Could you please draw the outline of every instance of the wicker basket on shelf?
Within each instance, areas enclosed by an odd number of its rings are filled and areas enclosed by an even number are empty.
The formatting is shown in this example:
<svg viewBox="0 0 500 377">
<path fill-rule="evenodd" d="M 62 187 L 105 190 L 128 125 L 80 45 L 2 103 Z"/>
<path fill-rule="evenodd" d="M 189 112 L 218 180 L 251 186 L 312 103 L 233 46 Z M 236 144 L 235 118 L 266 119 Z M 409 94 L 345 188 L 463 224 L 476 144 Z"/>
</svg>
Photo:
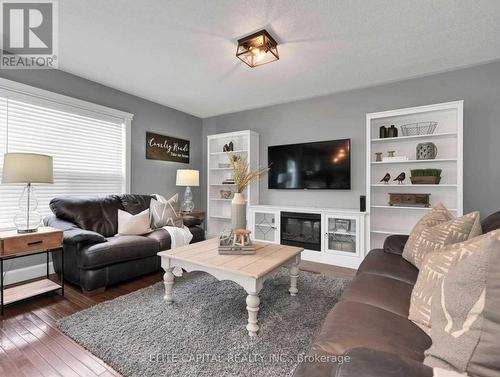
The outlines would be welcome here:
<svg viewBox="0 0 500 377">
<path fill-rule="evenodd" d="M 402 136 L 428 135 L 433 134 L 436 128 L 438 123 L 433 121 L 423 122 L 407 124 L 401 126 Z"/>
</svg>

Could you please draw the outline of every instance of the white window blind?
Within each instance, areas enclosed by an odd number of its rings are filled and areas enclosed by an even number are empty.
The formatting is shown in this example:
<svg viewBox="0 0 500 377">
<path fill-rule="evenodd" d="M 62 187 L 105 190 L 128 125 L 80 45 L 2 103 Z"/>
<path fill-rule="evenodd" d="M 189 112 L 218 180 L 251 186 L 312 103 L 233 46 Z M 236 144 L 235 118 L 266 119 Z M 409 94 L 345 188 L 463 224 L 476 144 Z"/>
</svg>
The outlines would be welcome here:
<svg viewBox="0 0 500 377">
<path fill-rule="evenodd" d="M 67 107 L 62 111 L 48 101 L 45 105 L 41 98 L 33 98 L 33 101 L 15 99 L 0 93 L 0 178 L 3 167 L 3 155 L 7 152 L 22 152 L 46 154 L 53 157 L 54 173 L 54 185 L 34 185 L 38 203 L 38 210 L 42 216 L 50 214 L 49 203 L 52 198 L 65 195 L 80 196 L 91 196 L 113 194 L 124 192 L 126 187 L 125 126 L 121 121 L 112 122 L 96 113 L 95 117 L 82 115 L 77 109 L 73 112 Z M 0 228 L 12 228 L 14 217 L 18 210 L 18 201 L 23 189 L 23 185 L 0 185 Z"/>
</svg>

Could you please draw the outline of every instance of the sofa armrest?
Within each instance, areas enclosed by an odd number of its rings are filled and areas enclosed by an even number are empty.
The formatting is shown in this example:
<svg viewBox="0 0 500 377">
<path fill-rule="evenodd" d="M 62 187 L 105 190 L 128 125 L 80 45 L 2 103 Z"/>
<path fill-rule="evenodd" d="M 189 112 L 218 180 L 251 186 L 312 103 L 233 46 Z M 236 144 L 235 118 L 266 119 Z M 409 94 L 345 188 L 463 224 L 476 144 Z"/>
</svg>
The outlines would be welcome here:
<svg viewBox="0 0 500 377">
<path fill-rule="evenodd" d="M 383 248 L 386 253 L 396 254 L 401 255 L 403 252 L 404 247 L 409 237 L 408 235 L 390 235 L 385 239 Z"/>
<path fill-rule="evenodd" d="M 60 219 L 53 215 L 45 218 L 44 220 L 44 224 L 51 227 L 63 230 L 63 239 L 64 243 L 76 244 L 79 243 L 99 243 L 106 242 L 106 238 L 100 234 L 96 232 L 85 230 L 80 228 L 75 224 L 71 222 Z"/>
<path fill-rule="evenodd" d="M 349 357 L 349 361 L 339 364 L 335 372 L 330 376 L 341 377 L 398 377 L 402 376 L 409 377 L 433 377 L 433 369 L 425 365 L 421 362 L 390 353 L 383 352 L 365 348 L 356 348 L 346 352 L 345 357 Z"/>
</svg>

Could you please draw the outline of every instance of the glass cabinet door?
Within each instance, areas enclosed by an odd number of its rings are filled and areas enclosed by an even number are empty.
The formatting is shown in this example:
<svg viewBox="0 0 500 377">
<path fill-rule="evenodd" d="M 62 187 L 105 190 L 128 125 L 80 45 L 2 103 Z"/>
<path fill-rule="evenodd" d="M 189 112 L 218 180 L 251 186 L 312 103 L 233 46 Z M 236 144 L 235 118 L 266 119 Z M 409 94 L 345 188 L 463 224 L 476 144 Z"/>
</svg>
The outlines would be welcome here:
<svg viewBox="0 0 500 377">
<path fill-rule="evenodd" d="M 326 226 L 325 240 L 326 244 L 325 247 L 328 252 L 332 252 L 355 256 L 359 255 L 359 226 L 357 218 L 331 216 L 327 214 L 325 228 Z"/>
<path fill-rule="evenodd" d="M 253 215 L 254 217 L 253 221 L 254 225 L 254 234 L 253 236 L 255 240 L 277 243 L 279 239 L 278 229 L 279 215 L 275 212 L 255 211 Z"/>
</svg>

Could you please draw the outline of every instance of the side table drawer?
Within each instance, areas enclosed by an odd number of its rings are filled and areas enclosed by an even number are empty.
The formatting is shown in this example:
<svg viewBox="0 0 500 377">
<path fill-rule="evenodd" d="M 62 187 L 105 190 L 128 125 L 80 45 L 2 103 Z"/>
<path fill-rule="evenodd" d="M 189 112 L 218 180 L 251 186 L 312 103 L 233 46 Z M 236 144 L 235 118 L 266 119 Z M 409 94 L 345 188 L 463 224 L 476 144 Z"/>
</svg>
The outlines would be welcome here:
<svg viewBox="0 0 500 377">
<path fill-rule="evenodd" d="M 19 237 L 7 238 L 0 242 L 0 255 L 10 255 L 21 254 L 59 248 L 62 247 L 63 236 L 63 232 L 56 232 L 54 233 L 35 233 Z"/>
</svg>

